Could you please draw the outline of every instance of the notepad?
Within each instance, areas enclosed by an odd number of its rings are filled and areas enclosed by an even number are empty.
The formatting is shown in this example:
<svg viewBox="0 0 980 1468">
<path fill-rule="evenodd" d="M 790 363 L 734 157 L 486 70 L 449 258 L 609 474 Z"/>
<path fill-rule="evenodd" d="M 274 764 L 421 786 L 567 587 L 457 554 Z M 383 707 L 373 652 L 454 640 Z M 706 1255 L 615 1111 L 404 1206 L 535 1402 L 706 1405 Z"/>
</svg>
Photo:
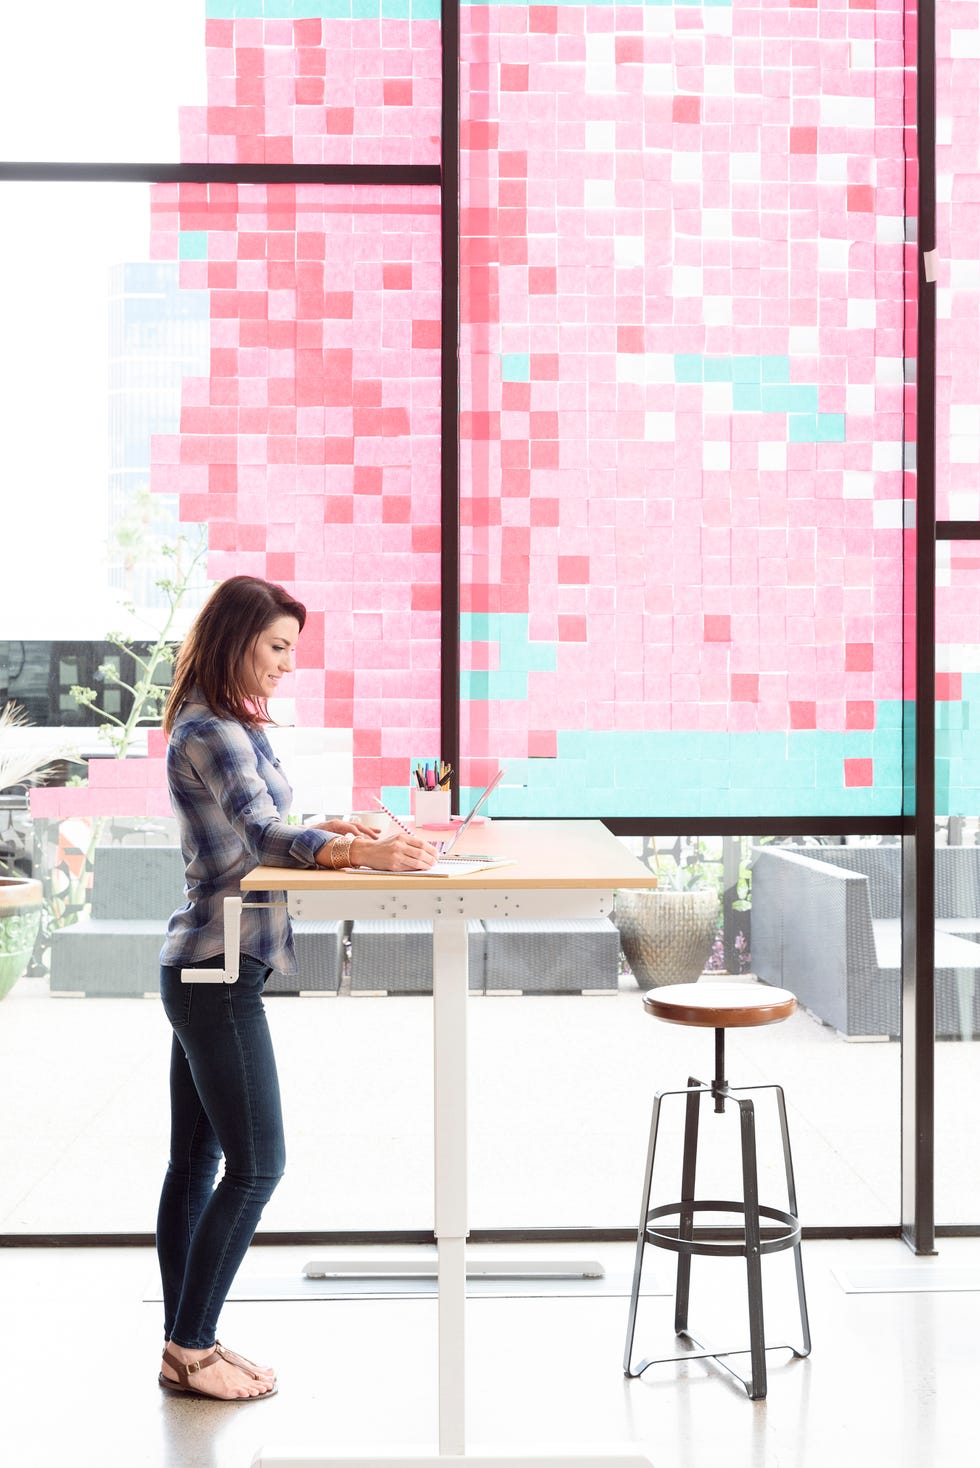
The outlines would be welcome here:
<svg viewBox="0 0 980 1468">
<path fill-rule="evenodd" d="M 372 872 L 392 877 L 445 877 L 467 875 L 474 872 L 513 864 L 512 859 L 503 859 L 459 856 L 441 858 L 429 868 L 425 870 L 381 873 L 381 869 L 363 866 L 354 869 L 363 872 Z"/>
<path fill-rule="evenodd" d="M 484 857 L 448 856 L 440 858 L 428 872 L 417 873 L 416 875 L 461 875 L 476 871 L 514 864 L 511 859 Z"/>
</svg>

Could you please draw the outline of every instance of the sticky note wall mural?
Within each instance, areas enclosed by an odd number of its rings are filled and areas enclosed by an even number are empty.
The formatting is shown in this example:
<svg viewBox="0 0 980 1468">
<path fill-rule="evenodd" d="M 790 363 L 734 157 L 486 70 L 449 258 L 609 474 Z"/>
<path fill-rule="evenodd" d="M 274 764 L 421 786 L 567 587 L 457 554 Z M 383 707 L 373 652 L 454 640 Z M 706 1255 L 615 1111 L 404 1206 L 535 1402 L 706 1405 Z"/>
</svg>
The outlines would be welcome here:
<svg viewBox="0 0 980 1468">
<path fill-rule="evenodd" d="M 980 543 L 947 540 L 937 545 L 936 810 L 939 816 L 976 816 L 980 810 L 980 619 Z"/>
<path fill-rule="evenodd" d="M 465 719 L 468 750 L 507 762 L 514 812 L 618 815 L 892 813 L 901 809 L 902 587 L 906 357 L 914 353 L 914 317 L 905 314 L 904 16 L 902 4 L 762 5 L 468 5 L 464 7 L 463 242 Z"/>
<path fill-rule="evenodd" d="M 269 164 L 438 164 L 440 153 L 441 81 L 439 0 L 206 0 L 208 106 L 180 109 L 181 161 Z"/>
<path fill-rule="evenodd" d="M 180 258 L 182 284 L 211 293 L 211 375 L 184 381 L 180 435 L 159 438 L 154 446 L 152 487 L 179 495 L 182 518 L 209 523 L 209 572 L 217 578 L 246 571 L 293 587 L 310 610 L 293 685 L 299 723 L 357 728 L 354 778 L 368 790 L 406 781 L 405 766 L 413 751 L 437 744 L 439 723 L 439 206 L 437 190 L 174 185 L 154 188 L 154 248 L 165 258 Z"/>
<path fill-rule="evenodd" d="M 938 518 L 976 522 L 980 517 L 980 190 L 978 147 L 980 140 L 980 17 L 976 7 L 963 7 L 944 2 L 937 7 L 937 320 L 936 489 Z M 937 623 L 936 796 L 939 815 L 976 816 L 980 802 L 980 545 L 963 541 L 940 543 L 937 549 L 936 619 Z"/>
<path fill-rule="evenodd" d="M 546 815 L 889 815 L 901 809 L 904 499 L 909 492 L 907 359 L 914 354 L 914 309 L 907 306 L 905 19 L 901 0 L 837 4 L 464 4 L 461 24 L 462 778 L 468 788 L 505 762 L 515 788 L 497 797 L 496 810 Z M 154 254 L 181 262 L 182 284 L 210 295 L 211 375 L 185 381 L 180 432 L 154 442 L 154 487 L 179 495 L 182 518 L 211 526 L 211 575 L 250 571 L 287 582 L 312 608 L 295 689 L 300 722 L 354 727 L 355 801 L 405 790 L 412 759 L 439 752 L 439 190 L 159 185 L 152 192 Z M 208 106 L 181 112 L 184 161 L 422 163 L 439 159 L 439 23 L 432 0 L 207 0 Z"/>
</svg>

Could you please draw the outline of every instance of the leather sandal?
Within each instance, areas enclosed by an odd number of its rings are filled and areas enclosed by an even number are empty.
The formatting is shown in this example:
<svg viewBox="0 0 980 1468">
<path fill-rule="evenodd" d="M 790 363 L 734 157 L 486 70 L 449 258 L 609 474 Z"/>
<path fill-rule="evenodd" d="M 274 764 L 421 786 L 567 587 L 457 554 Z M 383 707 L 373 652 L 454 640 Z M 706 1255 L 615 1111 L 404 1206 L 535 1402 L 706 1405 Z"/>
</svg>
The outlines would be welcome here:
<svg viewBox="0 0 980 1468">
<path fill-rule="evenodd" d="M 231 1355 L 216 1342 L 215 1348 L 209 1355 L 196 1361 L 186 1363 L 179 1360 L 165 1349 L 163 1353 L 163 1361 L 177 1373 L 178 1381 L 173 1381 L 160 1372 L 157 1380 L 161 1388 L 177 1393 L 187 1394 L 212 1401 L 236 1403 L 259 1401 L 276 1394 L 279 1388 L 273 1383 L 262 1393 L 243 1397 L 223 1397 L 200 1389 L 191 1383 L 191 1378 L 219 1359 L 224 1359 L 259 1383 L 264 1380 L 247 1367 L 231 1359 Z"/>
<path fill-rule="evenodd" d="M 231 1348 L 224 1347 L 220 1341 L 216 1341 L 216 1349 L 220 1351 L 224 1358 L 232 1364 L 245 1370 L 257 1380 L 269 1379 L 256 1364 Z M 272 1371 L 272 1379 L 276 1380 L 276 1373 Z"/>
</svg>

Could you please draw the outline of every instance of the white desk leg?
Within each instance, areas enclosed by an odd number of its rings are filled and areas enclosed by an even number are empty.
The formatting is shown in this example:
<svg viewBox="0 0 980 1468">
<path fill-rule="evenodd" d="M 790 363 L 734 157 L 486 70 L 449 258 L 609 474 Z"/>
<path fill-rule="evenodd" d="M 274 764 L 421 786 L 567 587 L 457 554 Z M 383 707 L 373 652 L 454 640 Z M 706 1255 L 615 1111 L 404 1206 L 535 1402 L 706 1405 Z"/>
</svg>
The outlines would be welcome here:
<svg viewBox="0 0 980 1468">
<path fill-rule="evenodd" d="M 436 919 L 433 924 L 435 1229 L 438 1250 L 439 1410 L 439 1448 L 443 1455 L 462 1455 L 465 1451 L 465 1298 L 466 1284 L 465 1243 L 467 1232 L 467 1059 L 468 929 L 464 919 Z"/>
<path fill-rule="evenodd" d="M 467 1204 L 467 1052 L 468 934 L 466 920 L 436 918 L 433 927 L 434 1027 L 435 1232 L 438 1246 L 438 1344 L 439 1452 L 435 1455 L 416 1449 L 332 1455 L 317 1449 L 261 1448 L 252 1459 L 252 1468 L 445 1468 L 559 1468 L 654 1468 L 649 1459 L 626 1446 L 582 1452 L 576 1448 L 560 1452 L 510 1450 L 465 1456 L 465 1336 Z"/>
</svg>

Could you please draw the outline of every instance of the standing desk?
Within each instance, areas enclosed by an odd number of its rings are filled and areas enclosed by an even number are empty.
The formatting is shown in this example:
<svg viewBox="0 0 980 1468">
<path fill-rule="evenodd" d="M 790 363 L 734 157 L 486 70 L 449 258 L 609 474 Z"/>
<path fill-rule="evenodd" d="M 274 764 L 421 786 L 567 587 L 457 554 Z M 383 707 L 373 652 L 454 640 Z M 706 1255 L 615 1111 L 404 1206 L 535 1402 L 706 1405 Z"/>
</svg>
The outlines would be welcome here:
<svg viewBox="0 0 980 1468">
<path fill-rule="evenodd" d="M 356 1456 L 260 1449 L 251 1468 L 430 1468 L 463 1460 L 466 1468 L 607 1468 L 652 1468 L 647 1458 L 625 1448 L 588 1452 L 512 1452 L 465 1454 L 465 1329 L 467 1206 L 467 1071 L 468 921 L 476 919 L 595 918 L 610 914 L 616 887 L 653 888 L 657 879 L 598 821 L 497 821 L 468 830 L 454 854 L 473 852 L 508 859 L 510 864 L 462 876 L 437 877 L 316 869 L 255 868 L 241 883 L 246 904 L 249 892 L 285 891 L 291 916 L 298 919 L 427 919 L 433 922 L 435 1232 L 438 1250 L 438 1453 L 377 1451 Z M 237 974 L 237 923 L 242 899 L 226 900 L 226 970 Z"/>
</svg>

